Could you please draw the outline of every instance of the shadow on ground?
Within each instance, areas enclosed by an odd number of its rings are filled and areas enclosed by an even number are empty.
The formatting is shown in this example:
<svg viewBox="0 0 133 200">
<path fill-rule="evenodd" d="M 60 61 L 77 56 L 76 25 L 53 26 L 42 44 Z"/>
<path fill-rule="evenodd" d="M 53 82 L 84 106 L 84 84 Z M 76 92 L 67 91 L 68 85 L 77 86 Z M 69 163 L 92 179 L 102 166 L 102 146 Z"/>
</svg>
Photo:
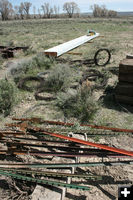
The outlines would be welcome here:
<svg viewBox="0 0 133 200">
<path fill-rule="evenodd" d="M 133 113 L 133 106 L 132 106 L 125 104 L 120 103 L 116 100 L 115 95 L 115 88 L 110 86 L 106 88 L 104 92 L 103 96 L 100 97 L 99 101 L 101 101 L 104 107 L 109 108 L 107 109 L 112 109 L 120 112 L 124 112 L 129 113 L 127 112 Z"/>
</svg>

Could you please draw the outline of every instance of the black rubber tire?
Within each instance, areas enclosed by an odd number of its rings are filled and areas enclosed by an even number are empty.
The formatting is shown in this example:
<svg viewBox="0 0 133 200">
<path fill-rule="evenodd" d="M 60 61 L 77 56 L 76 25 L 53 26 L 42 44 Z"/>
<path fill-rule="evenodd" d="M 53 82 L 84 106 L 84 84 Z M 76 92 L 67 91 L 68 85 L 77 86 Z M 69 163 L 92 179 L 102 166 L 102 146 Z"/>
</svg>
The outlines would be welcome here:
<svg viewBox="0 0 133 200">
<path fill-rule="evenodd" d="M 103 78 L 103 76 L 98 70 L 92 69 L 87 69 L 89 70 L 85 70 L 87 71 L 83 74 L 81 79 L 79 83 L 81 84 L 88 79 L 90 81 L 92 81 L 92 79 L 95 80 L 97 78 Z"/>
<path fill-rule="evenodd" d="M 95 53 L 94 60 L 95 65 L 100 66 L 104 66 L 108 64 L 111 58 L 111 54 L 109 50 L 105 48 L 101 49 L 100 49 Z M 101 51 L 105 51 L 108 55 L 107 61 L 105 63 L 101 64 L 98 63 L 97 55 L 98 57 L 98 55 Z"/>
<path fill-rule="evenodd" d="M 36 100 L 40 100 L 51 101 L 56 99 L 56 96 L 54 95 L 50 97 L 45 97 L 40 95 L 40 93 L 46 92 L 44 90 L 44 89 L 41 88 L 37 90 L 34 95 Z"/>
<path fill-rule="evenodd" d="M 83 82 L 87 80 L 91 81 L 95 81 L 98 77 L 99 79 L 102 78 L 102 80 L 101 84 L 97 84 L 93 86 L 93 89 L 102 89 L 106 86 L 108 79 L 109 78 L 105 77 L 106 76 L 99 71 L 94 69 L 89 69 L 85 72 L 86 73 L 82 75 L 82 78 L 79 83 L 80 83 L 81 86 Z"/>
<path fill-rule="evenodd" d="M 35 89 L 38 89 L 40 86 L 41 85 L 44 83 L 44 79 L 39 77 L 27 76 L 29 77 L 26 77 L 20 80 L 18 84 L 18 88 L 28 91 L 33 91 L 33 88 L 26 85 L 27 80 L 28 81 L 32 81 L 32 80 L 40 82 L 39 83 L 36 87 Z"/>
</svg>

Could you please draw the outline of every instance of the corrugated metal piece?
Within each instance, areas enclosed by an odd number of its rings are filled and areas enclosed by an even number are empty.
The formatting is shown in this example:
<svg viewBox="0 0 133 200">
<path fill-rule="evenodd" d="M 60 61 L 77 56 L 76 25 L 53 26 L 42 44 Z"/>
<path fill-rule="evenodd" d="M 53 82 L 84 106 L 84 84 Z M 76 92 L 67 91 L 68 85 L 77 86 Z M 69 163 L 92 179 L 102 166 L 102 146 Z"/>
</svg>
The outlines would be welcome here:
<svg viewBox="0 0 133 200">
<path fill-rule="evenodd" d="M 85 43 L 99 36 L 101 34 L 97 33 L 94 35 L 86 36 L 88 35 L 82 36 L 80 37 L 70 41 L 66 42 L 62 44 L 49 49 L 44 51 L 45 54 L 48 55 L 54 56 L 56 57 L 60 56 L 65 53 Z"/>
</svg>

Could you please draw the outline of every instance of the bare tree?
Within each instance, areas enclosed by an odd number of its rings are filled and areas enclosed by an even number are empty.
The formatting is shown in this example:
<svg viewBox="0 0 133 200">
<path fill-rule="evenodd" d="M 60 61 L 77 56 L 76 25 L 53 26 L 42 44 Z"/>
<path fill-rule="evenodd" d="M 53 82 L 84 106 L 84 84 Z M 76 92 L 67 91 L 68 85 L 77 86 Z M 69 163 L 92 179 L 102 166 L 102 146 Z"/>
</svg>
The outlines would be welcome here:
<svg viewBox="0 0 133 200">
<path fill-rule="evenodd" d="M 80 9 L 78 7 L 75 13 L 76 15 L 76 17 L 80 17 Z"/>
<path fill-rule="evenodd" d="M 42 17 L 41 12 L 40 8 L 39 10 L 38 8 L 38 14 L 40 19 Z"/>
<path fill-rule="evenodd" d="M 32 3 L 28 2 L 24 2 L 23 4 L 25 15 L 26 13 L 26 17 L 27 19 L 30 18 L 29 12 L 30 10 L 31 5 L 32 7 Z"/>
<path fill-rule="evenodd" d="M 19 14 L 21 19 L 24 19 L 24 6 L 22 2 L 19 7 Z"/>
<path fill-rule="evenodd" d="M 96 17 L 116 17 L 117 16 L 117 12 L 112 10 L 108 10 L 105 5 L 100 6 L 96 4 L 95 3 L 92 7 L 91 5 L 91 9 L 93 10 L 93 16 Z"/>
<path fill-rule="evenodd" d="M 36 17 L 36 8 L 37 7 L 33 6 L 33 13 L 35 19 Z"/>
<path fill-rule="evenodd" d="M 14 17 L 15 19 L 19 19 L 19 6 L 15 6 L 14 9 Z"/>
<path fill-rule="evenodd" d="M 59 9 L 59 5 L 58 8 L 55 4 L 53 8 L 53 12 L 55 15 L 55 17 L 58 17 L 60 8 Z"/>
<path fill-rule="evenodd" d="M 91 6 L 91 8 L 93 12 L 93 16 L 96 17 L 100 17 L 101 15 L 101 7 L 99 5 L 95 4 Z"/>
<path fill-rule="evenodd" d="M 54 5 L 53 10 L 53 11 L 55 15 L 56 17 L 58 13 L 58 9 L 56 5 Z"/>
<path fill-rule="evenodd" d="M 12 4 L 7 0 L 0 0 L 0 12 L 2 20 L 8 20 L 9 19 L 9 15 L 12 13 L 13 9 L 12 8 Z"/>
<path fill-rule="evenodd" d="M 44 14 L 44 17 L 49 18 L 51 18 L 51 16 L 53 13 L 53 8 L 49 6 L 51 5 L 48 3 L 43 3 L 45 4 L 41 6 Z"/>
<path fill-rule="evenodd" d="M 25 14 L 26 16 L 27 20 L 30 16 L 29 14 L 30 8 L 32 4 L 29 2 L 23 2 L 25 3 L 22 2 L 19 7 L 18 13 L 19 13 L 21 19 L 24 19 Z"/>
<path fill-rule="evenodd" d="M 58 12 L 57 10 L 58 14 L 59 16 L 60 11 L 60 7 L 58 5 Z"/>
<path fill-rule="evenodd" d="M 117 17 L 117 12 L 113 10 L 109 10 L 108 13 L 108 17 Z"/>
<path fill-rule="evenodd" d="M 106 17 L 108 15 L 108 11 L 105 5 L 102 5 L 101 8 L 101 17 Z"/>
<path fill-rule="evenodd" d="M 66 2 L 63 6 L 63 10 L 67 13 L 70 18 L 72 18 L 74 14 L 75 13 L 79 12 L 79 10 L 78 5 L 74 2 Z"/>
</svg>

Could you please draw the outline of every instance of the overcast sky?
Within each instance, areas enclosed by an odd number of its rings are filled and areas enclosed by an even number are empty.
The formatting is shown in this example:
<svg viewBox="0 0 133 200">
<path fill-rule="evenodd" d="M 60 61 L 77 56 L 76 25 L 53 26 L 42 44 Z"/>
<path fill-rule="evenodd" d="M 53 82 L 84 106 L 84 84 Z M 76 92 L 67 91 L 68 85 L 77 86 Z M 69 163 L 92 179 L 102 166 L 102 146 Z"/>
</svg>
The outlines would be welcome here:
<svg viewBox="0 0 133 200">
<path fill-rule="evenodd" d="M 8 0 L 14 5 L 19 5 L 21 1 L 22 2 L 27 1 L 32 3 L 32 4 L 38 8 L 40 8 L 45 2 L 49 2 L 51 6 L 55 5 L 60 7 L 60 12 L 62 12 L 62 7 L 65 2 L 71 2 L 73 1 L 77 3 L 79 7 L 81 12 L 89 12 L 91 11 L 90 8 L 91 5 L 96 4 L 103 5 L 104 3 L 108 9 L 112 9 L 118 11 L 133 11 L 133 0 Z"/>
</svg>

